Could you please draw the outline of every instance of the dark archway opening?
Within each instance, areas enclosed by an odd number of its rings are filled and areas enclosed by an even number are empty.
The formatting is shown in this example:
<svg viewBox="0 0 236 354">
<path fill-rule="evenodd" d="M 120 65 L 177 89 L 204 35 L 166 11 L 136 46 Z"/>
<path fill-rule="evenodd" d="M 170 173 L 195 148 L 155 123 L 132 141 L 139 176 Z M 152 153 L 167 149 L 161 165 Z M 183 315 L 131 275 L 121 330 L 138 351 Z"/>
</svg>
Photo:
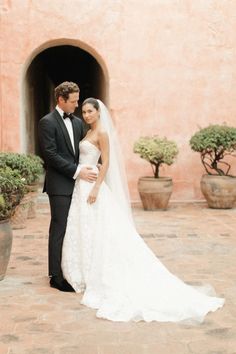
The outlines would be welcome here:
<svg viewBox="0 0 236 354">
<path fill-rule="evenodd" d="M 40 154 L 37 136 L 37 128 L 39 119 L 49 112 L 54 109 L 55 105 L 54 92 L 54 88 L 63 81 L 72 81 L 78 84 L 80 88 L 80 104 L 86 97 L 96 97 L 102 100 L 106 103 L 107 93 L 106 82 L 104 74 L 100 65 L 92 55 L 78 47 L 70 45 L 61 45 L 48 48 L 41 52 L 34 58 L 29 67 L 26 74 L 26 78 L 24 104 L 24 112 L 26 133 L 24 137 L 25 141 L 26 152 Z M 80 105 L 75 114 L 80 116 Z"/>
</svg>

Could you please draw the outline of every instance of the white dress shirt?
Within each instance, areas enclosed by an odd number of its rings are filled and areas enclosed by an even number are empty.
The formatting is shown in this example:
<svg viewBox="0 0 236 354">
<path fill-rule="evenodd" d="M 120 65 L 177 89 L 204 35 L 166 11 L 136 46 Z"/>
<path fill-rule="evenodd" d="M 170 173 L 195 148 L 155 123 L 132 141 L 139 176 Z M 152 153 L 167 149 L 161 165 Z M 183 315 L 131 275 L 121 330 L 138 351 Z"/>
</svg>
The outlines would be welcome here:
<svg viewBox="0 0 236 354">
<path fill-rule="evenodd" d="M 69 117 L 64 119 L 63 117 L 64 113 L 64 112 L 57 104 L 56 109 L 60 115 L 67 129 L 70 139 L 73 149 L 74 153 L 75 152 L 74 139 L 74 135 L 73 130 L 72 123 Z"/>
</svg>

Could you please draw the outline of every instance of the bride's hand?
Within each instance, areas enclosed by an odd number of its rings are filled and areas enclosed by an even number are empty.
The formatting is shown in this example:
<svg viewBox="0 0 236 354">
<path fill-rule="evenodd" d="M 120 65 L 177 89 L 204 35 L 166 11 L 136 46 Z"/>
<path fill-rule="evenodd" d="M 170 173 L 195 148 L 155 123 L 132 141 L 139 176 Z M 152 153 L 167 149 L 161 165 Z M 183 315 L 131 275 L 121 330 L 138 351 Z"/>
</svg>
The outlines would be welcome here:
<svg viewBox="0 0 236 354">
<path fill-rule="evenodd" d="M 95 203 L 97 198 L 98 193 L 98 189 L 97 188 L 93 188 L 90 193 L 88 197 L 87 202 L 90 204 Z"/>
</svg>

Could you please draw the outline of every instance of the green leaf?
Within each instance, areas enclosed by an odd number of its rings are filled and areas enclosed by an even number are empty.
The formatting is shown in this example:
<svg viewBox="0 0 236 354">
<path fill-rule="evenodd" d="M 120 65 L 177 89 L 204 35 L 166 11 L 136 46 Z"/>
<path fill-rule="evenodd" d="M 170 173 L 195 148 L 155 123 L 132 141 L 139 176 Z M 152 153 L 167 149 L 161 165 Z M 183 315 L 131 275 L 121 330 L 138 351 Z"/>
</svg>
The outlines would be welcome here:
<svg viewBox="0 0 236 354">
<path fill-rule="evenodd" d="M 154 173 L 155 177 L 159 177 L 159 169 L 161 164 L 165 164 L 169 165 L 173 164 L 174 161 L 178 153 L 178 149 L 177 145 L 174 141 L 168 140 L 166 137 L 162 138 L 156 135 L 151 137 L 141 137 L 134 143 L 134 147 L 133 151 L 139 154 L 141 158 L 145 159 L 153 165 L 155 169 Z"/>
</svg>

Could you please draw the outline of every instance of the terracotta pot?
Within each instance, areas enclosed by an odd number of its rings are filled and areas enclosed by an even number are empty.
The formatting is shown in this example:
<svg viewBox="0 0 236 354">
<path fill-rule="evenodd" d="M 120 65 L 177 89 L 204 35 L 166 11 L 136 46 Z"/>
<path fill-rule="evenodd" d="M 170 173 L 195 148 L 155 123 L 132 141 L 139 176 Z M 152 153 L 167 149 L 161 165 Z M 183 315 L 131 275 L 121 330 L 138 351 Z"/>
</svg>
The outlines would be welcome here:
<svg viewBox="0 0 236 354">
<path fill-rule="evenodd" d="M 28 215 L 29 206 L 30 202 L 30 196 L 27 194 L 26 194 L 21 201 L 19 205 L 18 204 L 13 215 L 10 220 L 11 222 L 12 229 L 22 229 L 26 227 L 26 223 Z"/>
<path fill-rule="evenodd" d="M 11 227 L 10 222 L 9 220 L 2 220 L 4 221 L 0 221 L 0 280 L 2 280 L 5 276 L 10 257 L 12 245 L 12 231 Z"/>
<path fill-rule="evenodd" d="M 203 175 L 201 181 L 201 190 L 210 208 L 223 209 L 229 209 L 233 207 L 236 201 L 236 178 L 234 177 L 214 175 Z"/>
<path fill-rule="evenodd" d="M 172 192 L 173 186 L 172 178 L 168 177 L 162 177 L 158 178 L 150 177 L 141 177 L 138 182 L 138 188 L 140 196 L 143 206 L 144 210 L 155 210 L 160 209 L 164 210 L 167 209 L 168 203 Z"/>
</svg>

